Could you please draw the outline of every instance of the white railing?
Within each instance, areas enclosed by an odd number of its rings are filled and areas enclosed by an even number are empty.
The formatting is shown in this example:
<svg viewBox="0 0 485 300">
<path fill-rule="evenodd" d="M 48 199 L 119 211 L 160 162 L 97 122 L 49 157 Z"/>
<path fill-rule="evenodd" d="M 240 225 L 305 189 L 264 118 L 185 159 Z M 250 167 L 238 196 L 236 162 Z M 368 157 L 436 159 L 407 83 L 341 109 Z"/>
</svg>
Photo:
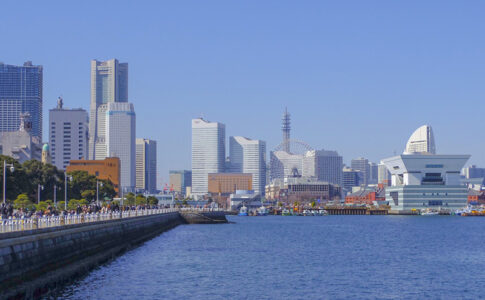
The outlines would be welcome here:
<svg viewBox="0 0 485 300">
<path fill-rule="evenodd" d="M 41 217 L 33 216 L 29 218 L 16 218 L 10 217 L 7 219 L 0 219 L 0 233 L 12 232 L 16 231 L 29 230 L 62 226 L 67 225 L 87 223 L 110 220 L 124 218 L 130 218 L 149 215 L 170 213 L 179 211 L 179 209 L 173 208 L 166 208 L 164 209 L 152 209 L 130 210 L 99 213 L 70 214 L 58 216 L 43 216 Z"/>
</svg>

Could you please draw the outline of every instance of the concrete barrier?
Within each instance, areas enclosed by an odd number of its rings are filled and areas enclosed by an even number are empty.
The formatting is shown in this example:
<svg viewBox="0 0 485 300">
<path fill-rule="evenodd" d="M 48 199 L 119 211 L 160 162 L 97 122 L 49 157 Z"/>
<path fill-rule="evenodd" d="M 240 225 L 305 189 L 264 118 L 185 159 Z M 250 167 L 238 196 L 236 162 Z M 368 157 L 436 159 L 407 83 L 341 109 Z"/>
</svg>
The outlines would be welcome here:
<svg viewBox="0 0 485 300">
<path fill-rule="evenodd" d="M 109 260 L 130 248 L 180 224 L 186 223 L 178 212 L 145 216 L 58 227 L 8 233 L 0 236 L 0 299 L 11 298 L 37 298 L 46 293 L 68 283 L 74 278 L 84 274 L 96 266 Z"/>
</svg>

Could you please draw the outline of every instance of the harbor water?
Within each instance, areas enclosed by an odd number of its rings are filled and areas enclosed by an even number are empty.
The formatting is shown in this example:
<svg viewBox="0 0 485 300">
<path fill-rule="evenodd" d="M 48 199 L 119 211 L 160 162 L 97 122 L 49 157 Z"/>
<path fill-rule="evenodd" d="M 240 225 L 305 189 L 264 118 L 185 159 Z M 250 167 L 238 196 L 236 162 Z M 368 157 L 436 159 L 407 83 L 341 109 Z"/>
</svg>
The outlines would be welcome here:
<svg viewBox="0 0 485 300">
<path fill-rule="evenodd" d="M 227 216 L 233 223 L 221 225 L 183 225 L 163 234 L 124 254 L 113 261 L 94 270 L 87 276 L 78 280 L 53 297 L 65 299 L 376 299 L 427 299 L 483 298 L 485 282 L 485 218 L 438 216 L 350 216 L 288 217 L 278 216 L 256 217 Z"/>
</svg>

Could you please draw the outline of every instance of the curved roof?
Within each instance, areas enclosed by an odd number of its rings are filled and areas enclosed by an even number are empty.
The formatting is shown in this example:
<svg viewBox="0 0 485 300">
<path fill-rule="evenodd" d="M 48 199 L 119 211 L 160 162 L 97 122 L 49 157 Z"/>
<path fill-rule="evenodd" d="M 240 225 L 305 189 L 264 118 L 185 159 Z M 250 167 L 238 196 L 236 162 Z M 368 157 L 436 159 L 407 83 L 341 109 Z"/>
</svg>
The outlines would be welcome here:
<svg viewBox="0 0 485 300">
<path fill-rule="evenodd" d="M 49 146 L 47 143 L 43 145 L 42 151 L 49 151 Z"/>
<path fill-rule="evenodd" d="M 428 125 L 423 125 L 414 131 L 414 132 L 410 137 L 406 145 L 406 150 L 405 148 L 404 154 L 422 153 L 427 154 L 436 154 L 435 142 L 432 127 Z"/>
</svg>

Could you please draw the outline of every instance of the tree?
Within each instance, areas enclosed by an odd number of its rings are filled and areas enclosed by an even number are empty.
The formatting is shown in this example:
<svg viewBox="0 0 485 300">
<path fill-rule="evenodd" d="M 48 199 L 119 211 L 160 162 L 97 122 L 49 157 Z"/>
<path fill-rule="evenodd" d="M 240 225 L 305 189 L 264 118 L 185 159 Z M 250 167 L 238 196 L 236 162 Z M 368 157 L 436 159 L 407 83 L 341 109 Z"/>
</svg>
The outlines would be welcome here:
<svg viewBox="0 0 485 300">
<path fill-rule="evenodd" d="M 149 196 L 148 199 L 149 205 L 156 205 L 158 204 L 158 200 L 157 198 L 153 196 Z"/>
<path fill-rule="evenodd" d="M 135 201 L 136 205 L 143 205 L 147 204 L 147 200 L 146 199 L 142 194 L 138 194 L 137 196 L 136 194 L 136 199 Z"/>
<path fill-rule="evenodd" d="M 23 193 L 25 194 L 19 194 L 17 198 L 14 202 L 14 208 L 19 209 L 23 209 L 23 210 L 31 208 L 29 209 L 31 209 L 33 205 L 33 202 L 28 198 L 27 194 Z"/>
<path fill-rule="evenodd" d="M 96 195 L 96 191 L 94 190 L 86 190 L 82 192 L 81 191 L 81 195 L 82 199 L 87 199 L 89 201 L 93 199 L 95 199 Z"/>
<path fill-rule="evenodd" d="M 135 195 L 131 192 L 130 192 L 125 195 L 125 200 L 126 200 L 124 204 L 125 205 L 135 205 Z"/>
<path fill-rule="evenodd" d="M 25 173 L 22 169 L 22 165 L 18 163 L 18 161 L 13 158 L 8 156 L 0 155 L 0 164 L 1 168 L 0 177 L 0 183 L 3 184 L 3 165 L 5 160 L 7 164 L 14 164 L 14 170 L 12 173 L 8 167 L 6 174 L 6 184 L 7 188 L 6 199 L 7 201 L 16 199 L 18 195 L 22 194 L 27 192 L 30 185 L 30 183 Z"/>
</svg>

